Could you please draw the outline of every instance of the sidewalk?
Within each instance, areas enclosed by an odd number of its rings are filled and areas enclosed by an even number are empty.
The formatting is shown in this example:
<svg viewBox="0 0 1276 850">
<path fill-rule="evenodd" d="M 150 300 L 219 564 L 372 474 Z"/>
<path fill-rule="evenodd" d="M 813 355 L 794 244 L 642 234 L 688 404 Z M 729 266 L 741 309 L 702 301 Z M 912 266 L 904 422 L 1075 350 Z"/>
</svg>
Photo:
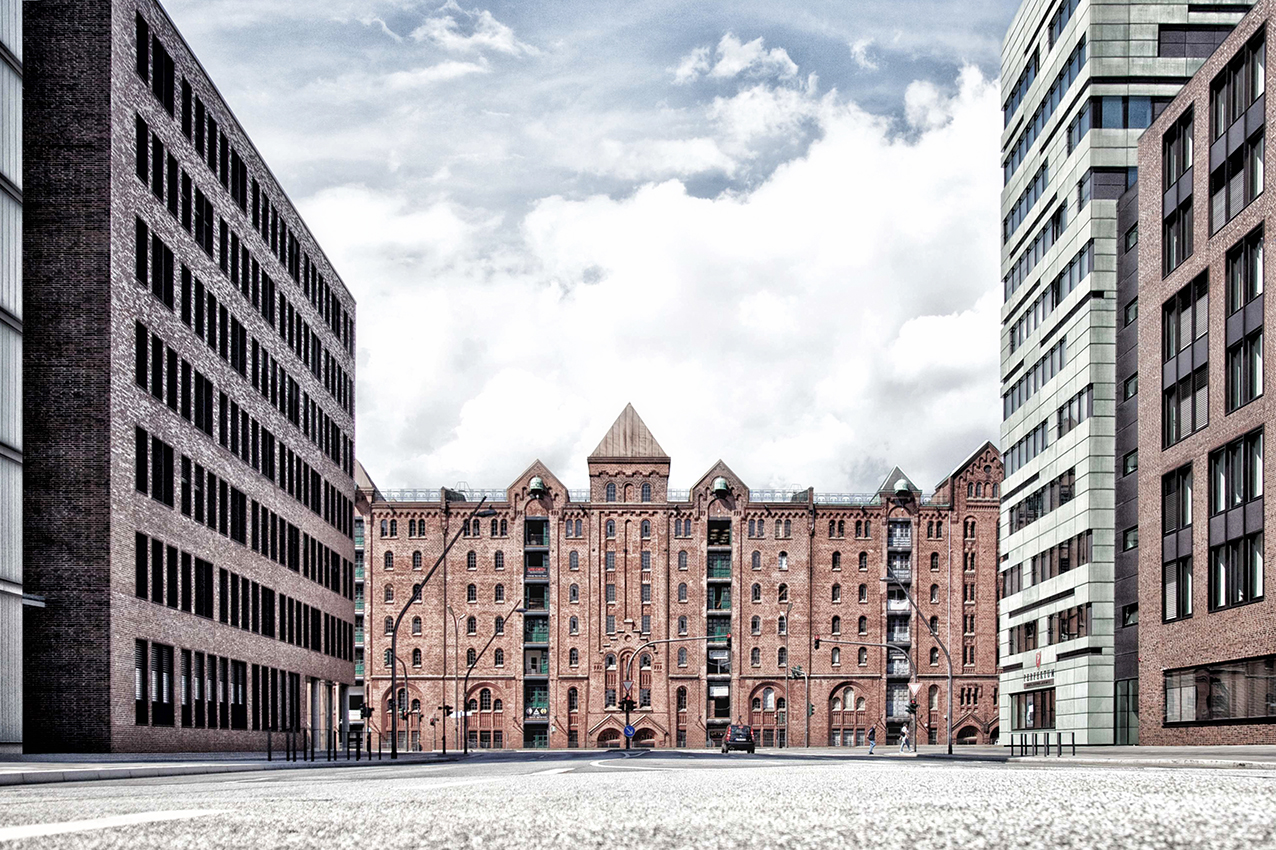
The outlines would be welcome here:
<svg viewBox="0 0 1276 850">
<path fill-rule="evenodd" d="M 1156 767 L 1238 768 L 1276 770 L 1276 746 L 1258 745 L 1254 746 L 1190 746 L 1174 747 L 1122 746 L 1078 747 L 1074 757 L 1066 746 L 1064 756 L 1017 756 L 1009 761 L 1014 764 L 1050 765 L 1061 764 Z"/>
<path fill-rule="evenodd" d="M 237 753 L 75 754 L 0 754 L 0 786 L 115 779 L 145 778 L 339 767 L 360 767 L 393 764 L 432 763 L 451 761 L 458 757 L 450 753 L 445 757 L 438 753 L 401 753 L 397 761 L 390 760 L 387 750 L 379 761 L 374 751 L 369 760 L 367 751 L 361 761 L 355 761 L 353 752 L 348 762 L 342 750 L 337 761 L 326 761 L 323 751 L 317 751 L 315 761 L 285 762 L 282 752 L 276 752 L 273 760 L 267 761 L 265 754 L 257 752 Z"/>
</svg>

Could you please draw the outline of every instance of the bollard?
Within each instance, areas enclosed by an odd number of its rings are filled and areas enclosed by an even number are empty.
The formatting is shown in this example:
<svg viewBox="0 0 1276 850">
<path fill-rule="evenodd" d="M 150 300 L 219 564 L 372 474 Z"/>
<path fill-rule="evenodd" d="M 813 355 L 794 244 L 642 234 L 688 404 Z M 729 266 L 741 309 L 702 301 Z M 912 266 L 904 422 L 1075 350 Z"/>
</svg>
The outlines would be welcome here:
<svg viewBox="0 0 1276 850">
<path fill-rule="evenodd" d="M 272 749 L 271 731 L 267 728 L 267 753 L 268 761 L 271 761 L 273 756 Z"/>
<path fill-rule="evenodd" d="M 1044 742 L 1044 753 L 1045 757 L 1049 757 L 1050 753 L 1050 743 L 1049 732 L 1043 734 Z"/>
<path fill-rule="evenodd" d="M 1038 755 L 1038 745 L 1037 734 L 1033 733 L 1032 737 L 1033 747 L 1033 755 L 1034 757 Z"/>
<path fill-rule="evenodd" d="M 1075 758 L 1076 753 L 1075 732 L 1071 732 L 1071 748 L 1072 754 Z"/>
<path fill-rule="evenodd" d="M 1062 748 L 1062 733 L 1057 731 L 1057 742 L 1056 740 L 1057 748 L 1056 753 L 1057 757 L 1062 757 L 1063 753 Z"/>
</svg>

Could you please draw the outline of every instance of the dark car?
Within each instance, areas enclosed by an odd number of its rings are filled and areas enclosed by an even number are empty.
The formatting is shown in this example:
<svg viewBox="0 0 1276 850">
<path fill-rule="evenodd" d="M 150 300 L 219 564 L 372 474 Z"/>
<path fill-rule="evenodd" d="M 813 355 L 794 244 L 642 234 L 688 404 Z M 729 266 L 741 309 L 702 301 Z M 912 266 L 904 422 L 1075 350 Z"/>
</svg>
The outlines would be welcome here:
<svg viewBox="0 0 1276 850">
<path fill-rule="evenodd" d="M 745 750 L 751 754 L 755 751 L 755 741 L 751 727 L 740 725 L 731 725 L 722 739 L 722 753 L 726 754 L 732 750 Z"/>
</svg>

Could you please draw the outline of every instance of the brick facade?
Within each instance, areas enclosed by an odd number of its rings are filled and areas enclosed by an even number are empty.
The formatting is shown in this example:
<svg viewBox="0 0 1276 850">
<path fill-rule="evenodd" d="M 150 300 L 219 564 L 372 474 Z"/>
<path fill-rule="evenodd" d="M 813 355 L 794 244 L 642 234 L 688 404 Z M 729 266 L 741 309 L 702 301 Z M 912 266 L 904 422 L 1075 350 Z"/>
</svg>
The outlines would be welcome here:
<svg viewBox="0 0 1276 850">
<path fill-rule="evenodd" d="M 387 619 L 397 616 L 454 534 L 462 534 L 404 617 L 398 632 L 399 686 L 405 689 L 405 708 L 420 707 L 398 726 L 405 744 L 438 747 L 443 733 L 440 706 L 482 701 L 469 721 L 472 745 L 529 746 L 601 746 L 622 744 L 624 682 L 628 674 L 639 706 L 631 715 L 638 742 L 651 746 L 703 746 L 737 719 L 758 728 L 760 745 L 777 744 L 785 730 L 783 706 L 795 706 L 788 719 L 788 740 L 795 745 L 851 744 L 873 726 L 893 738 L 904 718 L 904 702 L 887 709 L 888 686 L 906 687 L 907 665 L 888 677 L 883 648 L 869 647 L 861 666 L 857 642 L 876 645 L 886 640 L 888 616 L 902 616 L 894 631 L 918 666 L 921 741 L 929 726 L 943 742 L 947 676 L 942 655 L 931 664 L 932 640 L 904 601 L 887 599 L 887 557 L 894 551 L 911 565 L 913 595 L 926 618 L 934 617 L 954 656 L 954 735 L 982 743 L 997 736 L 996 552 L 1001 458 L 991 443 L 980 448 L 926 499 L 895 469 L 879 493 L 856 497 L 752 492 L 723 462 L 715 465 L 686 493 L 669 492 L 670 460 L 629 407 L 589 460 L 589 491 L 572 493 L 541 463 L 532 464 L 489 506 L 496 514 L 463 532 L 474 501 L 388 499 L 374 487 L 360 492 L 358 509 L 366 519 L 366 684 L 371 731 L 387 736 L 391 727 Z M 904 522 L 899 550 L 888 545 L 888 522 Z M 785 679 L 798 668 L 809 675 L 811 717 L 802 710 L 808 678 Z M 475 661 L 464 697 L 459 695 L 470 661 L 491 637 L 491 646 Z M 507 618 L 503 635 L 494 635 L 497 616 Z M 457 743 L 454 718 L 446 730 L 450 745 Z M 721 629 L 731 641 L 704 640 Z M 530 600 L 528 614 L 512 612 Z M 549 537 L 540 547 L 541 522 Z M 725 687 L 727 702 L 714 701 Z"/>
<path fill-rule="evenodd" d="M 165 12 L 151 0 L 25 3 L 25 297 L 28 313 L 24 409 L 29 460 L 24 530 L 27 591 L 44 597 L 48 607 L 25 614 L 25 717 L 27 750 L 130 751 L 250 750 L 265 747 L 266 728 L 332 728 L 341 684 L 353 680 L 353 301 Z"/>
<path fill-rule="evenodd" d="M 1253 600 L 1219 607 L 1211 564 L 1223 544 L 1259 533 L 1276 513 L 1262 500 L 1261 462 L 1256 499 L 1249 490 L 1243 504 L 1215 509 L 1211 454 L 1233 441 L 1258 431 L 1272 421 L 1271 400 L 1262 394 L 1228 412 L 1228 350 L 1266 323 L 1262 294 L 1247 305 L 1235 304 L 1227 292 L 1228 256 L 1274 217 L 1270 190 L 1236 204 L 1230 221 L 1212 223 L 1211 182 L 1232 155 L 1261 134 L 1274 112 L 1261 95 L 1218 136 L 1210 89 L 1226 67 L 1264 35 L 1276 4 L 1260 0 L 1145 133 L 1139 148 L 1140 181 L 1139 320 L 1141 390 L 1138 411 L 1139 668 L 1140 744 L 1276 744 L 1276 671 L 1276 609 L 1270 590 L 1276 581 L 1276 562 L 1268 555 L 1258 568 L 1263 580 Z M 1164 395 L 1187 367 L 1208 373 L 1208 423 L 1176 441 L 1165 438 Z M 1208 294 L 1207 319 L 1195 326 L 1195 340 L 1182 352 L 1167 352 L 1166 310 L 1186 287 L 1199 283 Z M 1166 180 L 1163 146 L 1170 131 L 1192 110 L 1195 160 L 1189 177 Z M 1182 263 L 1166 272 L 1162 229 L 1170 211 L 1190 203 L 1194 211 L 1192 249 Z M 1162 476 L 1191 465 L 1191 523 L 1169 530 Z M 1184 616 L 1165 600 L 1164 565 L 1191 556 L 1191 612 Z M 1271 83 L 1271 70 L 1261 76 Z"/>
</svg>

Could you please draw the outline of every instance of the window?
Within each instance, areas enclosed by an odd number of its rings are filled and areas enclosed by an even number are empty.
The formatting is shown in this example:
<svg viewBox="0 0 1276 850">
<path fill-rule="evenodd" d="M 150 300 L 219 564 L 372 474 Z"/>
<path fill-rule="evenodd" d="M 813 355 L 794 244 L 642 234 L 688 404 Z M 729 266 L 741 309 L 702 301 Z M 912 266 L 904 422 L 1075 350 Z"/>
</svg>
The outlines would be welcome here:
<svg viewBox="0 0 1276 850">
<path fill-rule="evenodd" d="M 569 651 L 569 666 L 575 667 L 579 665 L 579 654 L 578 649 L 573 647 Z"/>
<path fill-rule="evenodd" d="M 688 569 L 688 553 L 684 550 L 678 551 L 678 569 L 684 571 Z"/>
<path fill-rule="evenodd" d="M 472 583 L 467 586 L 466 594 L 468 603 L 473 603 L 477 602 L 477 588 L 475 584 Z"/>
<path fill-rule="evenodd" d="M 857 629 L 857 634 L 864 635 L 868 633 L 868 621 L 866 616 L 861 616 L 858 618 Z"/>
<path fill-rule="evenodd" d="M 1124 605 L 1121 610 L 1121 623 L 1122 627 L 1126 627 L 1133 626 L 1138 624 L 1138 603 L 1131 603 L 1133 604 Z"/>
<path fill-rule="evenodd" d="M 397 520 L 392 519 L 390 522 L 390 537 L 397 537 Z"/>
<path fill-rule="evenodd" d="M 649 583 L 641 583 L 641 603 L 648 604 L 652 602 L 652 585 Z"/>
<path fill-rule="evenodd" d="M 577 617 L 573 616 L 569 618 L 569 634 L 575 635 L 579 633 L 579 622 Z"/>
<path fill-rule="evenodd" d="M 930 557 L 930 570 L 933 572 L 938 572 L 940 567 L 940 561 L 938 553 L 932 553 Z"/>
<path fill-rule="evenodd" d="M 930 666 L 934 667 L 939 665 L 939 652 L 938 648 L 931 647 L 930 652 Z"/>
<path fill-rule="evenodd" d="M 778 596 L 777 601 L 781 604 L 789 602 L 789 597 L 787 584 L 780 584 L 778 590 Z"/>
<path fill-rule="evenodd" d="M 1263 394 L 1263 328 L 1259 328 L 1226 350 L 1226 406 L 1229 413 L 1253 401 Z"/>
<path fill-rule="evenodd" d="M 1123 474 L 1128 475 L 1136 471 L 1138 467 L 1138 451 L 1135 449 L 1125 455 L 1123 459 Z"/>
<path fill-rule="evenodd" d="M 610 502 L 616 502 L 616 484 L 610 482 L 606 485 L 605 492 L 605 501 Z"/>
<path fill-rule="evenodd" d="M 573 571 L 579 570 L 579 554 L 575 551 L 569 552 L 569 569 Z"/>
<path fill-rule="evenodd" d="M 1192 199 L 1189 197 L 1163 221 L 1163 274 L 1167 275 L 1184 262 L 1193 252 L 1193 210 Z"/>
<path fill-rule="evenodd" d="M 394 587 L 388 584 L 384 588 L 384 600 L 387 604 L 393 602 L 394 598 Z"/>
<path fill-rule="evenodd" d="M 1169 190 L 1193 165 L 1194 140 L 1193 135 L 1193 113 L 1190 109 L 1176 121 L 1163 137 L 1163 190 Z"/>
<path fill-rule="evenodd" d="M 394 630 L 394 620 L 390 617 L 386 617 L 384 620 L 384 633 L 388 635 L 392 634 Z M 281 630 L 283 627 L 282 620 L 281 622 Z M 281 615 L 283 611 L 281 607 Z"/>
<path fill-rule="evenodd" d="M 835 583 L 831 589 L 831 602 L 836 603 L 840 603 L 841 599 L 841 585 Z"/>
<path fill-rule="evenodd" d="M 643 503 L 651 502 L 652 498 L 652 491 L 650 483 L 643 483 L 641 486 L 641 494 L 640 498 Z"/>
<path fill-rule="evenodd" d="M 859 585 L 858 598 L 859 603 L 867 603 L 868 599 L 868 594 L 867 585 L 863 584 Z"/>
<path fill-rule="evenodd" d="M 1015 694 L 1011 698 L 1012 729 L 1020 730 L 1038 730 L 1053 729 L 1055 725 L 1055 688 L 1049 688 Z"/>
<path fill-rule="evenodd" d="M 608 583 L 605 587 L 605 601 L 609 603 L 616 603 L 616 585 L 613 583 Z"/>
<path fill-rule="evenodd" d="M 466 654 L 466 661 L 467 667 L 473 667 L 477 662 L 477 651 L 473 648 L 468 648 Z"/>
<path fill-rule="evenodd" d="M 1264 185 L 1264 135 L 1261 129 L 1234 153 L 1226 158 L 1210 175 L 1210 234 L 1217 232 L 1262 193 Z"/>
<path fill-rule="evenodd" d="M 1192 466 L 1189 464 L 1162 476 L 1162 514 L 1163 534 L 1167 535 L 1192 526 L 1192 501 L 1193 487 Z"/>
<path fill-rule="evenodd" d="M 1226 256 L 1227 315 L 1229 316 L 1242 309 L 1263 293 L 1264 285 L 1263 244 L 1264 229 L 1260 226 L 1242 239 Z"/>
<path fill-rule="evenodd" d="M 686 667 L 688 664 L 688 654 L 686 648 L 679 647 L 677 655 L 677 665 L 680 667 Z M 678 711 L 686 711 L 686 693 L 685 688 L 678 689 Z"/>
<path fill-rule="evenodd" d="M 387 551 L 384 555 L 383 561 L 385 570 L 393 570 L 394 561 L 393 552 Z"/>
<path fill-rule="evenodd" d="M 684 603 L 688 601 L 688 589 L 687 584 L 684 582 L 678 585 L 677 593 L 679 602 Z"/>
<path fill-rule="evenodd" d="M 677 626 L 679 635 L 686 635 L 688 632 L 688 618 L 684 615 L 678 617 Z"/>
<path fill-rule="evenodd" d="M 1123 400 L 1128 400 L 1137 395 L 1138 389 L 1138 374 L 1136 373 L 1125 380 L 1123 386 Z"/>
<path fill-rule="evenodd" d="M 751 588 L 751 601 L 756 604 L 762 602 L 762 593 L 760 584 L 754 583 Z"/>
<path fill-rule="evenodd" d="M 751 666 L 757 667 L 761 665 L 761 653 L 760 648 L 755 647 L 750 650 L 750 660 Z"/>
<path fill-rule="evenodd" d="M 1128 252 L 1134 248 L 1138 243 L 1138 224 L 1136 223 L 1125 232 L 1124 237 L 1124 250 Z M 1137 304 L 1137 300 L 1131 302 L 1127 307 L 1127 319 L 1126 323 L 1127 325 L 1131 322 L 1128 318 L 1130 307 Z M 1137 315 L 1137 308 L 1134 313 Z"/>
<path fill-rule="evenodd" d="M 861 647 L 858 651 L 858 666 L 867 666 L 868 662 L 868 652 L 867 648 Z"/>
<path fill-rule="evenodd" d="M 579 600 L 579 588 L 577 584 L 574 583 L 569 586 L 569 603 L 577 603 Z"/>
<path fill-rule="evenodd" d="M 414 635 L 422 635 L 422 621 L 419 616 L 413 618 L 411 622 L 411 633 Z"/>
<path fill-rule="evenodd" d="M 778 558 L 778 568 L 781 570 L 788 570 L 788 553 L 785 551 L 780 551 Z"/>
<path fill-rule="evenodd" d="M 643 539 L 647 539 L 651 537 L 651 523 L 647 520 L 642 520 L 640 527 L 640 534 Z M 645 487 L 649 487 L 649 485 L 644 485 Z"/>
<path fill-rule="evenodd" d="M 1232 442 L 1210 454 L 1210 514 L 1216 515 L 1228 510 L 1239 507 L 1263 496 L 1263 433 L 1260 429 Z"/>
<path fill-rule="evenodd" d="M 477 622 L 476 617 L 471 616 L 466 619 L 466 625 L 465 627 L 467 635 L 473 635 L 477 634 Z"/>
<path fill-rule="evenodd" d="M 760 616 L 754 615 L 751 619 L 751 634 L 756 635 L 761 635 L 761 620 Z"/>
<path fill-rule="evenodd" d="M 755 550 L 751 555 L 751 568 L 754 570 L 760 570 L 762 565 L 760 552 Z"/>
<path fill-rule="evenodd" d="M 605 560 L 605 569 L 608 571 L 615 571 L 616 557 L 616 553 L 610 551 L 605 553 L 604 562 Z"/>
<path fill-rule="evenodd" d="M 777 651 L 777 665 L 784 668 L 787 664 L 787 649 L 784 647 L 779 647 Z"/>
<path fill-rule="evenodd" d="M 505 631 L 505 622 L 504 617 L 498 615 L 494 621 L 494 635 L 503 635 Z"/>
<path fill-rule="evenodd" d="M 1188 556 L 1163 564 L 1163 620 L 1167 622 L 1192 617 L 1192 558 Z"/>
<path fill-rule="evenodd" d="M 841 660 L 841 652 L 839 647 L 833 647 L 831 650 L 831 664 L 834 666 L 840 666 Z"/>
<path fill-rule="evenodd" d="M 477 555 L 475 551 L 472 550 L 466 553 L 466 566 L 468 570 L 477 570 Z"/>
<path fill-rule="evenodd" d="M 608 520 L 605 525 L 605 534 L 607 538 L 615 538 L 616 534 L 616 526 L 614 520 Z"/>
<path fill-rule="evenodd" d="M 785 615 L 780 615 L 777 622 L 777 634 L 781 636 L 787 635 L 787 619 Z"/>
<path fill-rule="evenodd" d="M 505 560 L 503 551 L 497 551 L 494 555 L 494 570 L 503 570 L 505 567 Z"/>
<path fill-rule="evenodd" d="M 937 635 L 938 631 L 939 621 L 937 616 L 932 616 L 929 620 L 928 625 L 929 631 L 931 635 Z"/>
<path fill-rule="evenodd" d="M 412 666 L 418 668 L 422 666 L 422 654 L 421 649 L 417 648 L 412 650 Z"/>
<path fill-rule="evenodd" d="M 642 551 L 640 554 L 640 562 L 642 571 L 646 572 L 650 572 L 652 568 L 652 553 L 649 551 Z"/>
<path fill-rule="evenodd" d="M 494 589 L 494 602 L 501 603 L 505 601 L 505 589 L 503 584 L 497 584 Z"/>
<path fill-rule="evenodd" d="M 1093 415 L 1093 386 L 1091 384 L 1071 398 L 1057 410 L 1057 435 L 1061 438 Z M 970 521 L 971 530 L 966 539 L 973 538 L 973 521 Z"/>
</svg>

